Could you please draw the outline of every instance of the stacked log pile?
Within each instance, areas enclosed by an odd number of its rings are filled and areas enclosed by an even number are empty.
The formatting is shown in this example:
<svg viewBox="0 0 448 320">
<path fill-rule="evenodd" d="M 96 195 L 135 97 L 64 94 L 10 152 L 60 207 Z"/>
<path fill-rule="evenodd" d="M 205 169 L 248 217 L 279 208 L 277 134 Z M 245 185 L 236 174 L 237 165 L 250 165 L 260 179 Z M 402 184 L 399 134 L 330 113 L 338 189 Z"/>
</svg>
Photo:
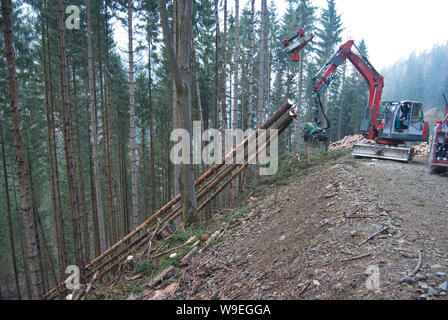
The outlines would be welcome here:
<svg viewBox="0 0 448 320">
<path fill-rule="evenodd" d="M 365 139 L 360 133 L 359 135 L 347 136 L 341 140 L 333 143 L 329 145 L 329 150 L 337 150 L 350 149 L 356 144 L 371 144 L 375 143 L 371 140 Z M 424 142 L 419 145 L 414 147 L 414 154 L 419 157 L 428 156 L 430 153 L 430 148 L 432 137 L 430 137 L 428 142 Z"/>
<path fill-rule="evenodd" d="M 414 148 L 415 156 L 428 156 L 430 153 L 430 147 L 432 139 L 432 137 L 431 135 L 428 142 L 424 142 Z"/>
<path fill-rule="evenodd" d="M 345 137 L 341 140 L 330 144 L 329 149 L 330 150 L 336 150 L 351 149 L 355 144 L 362 143 L 373 143 L 369 140 L 364 138 L 363 135 L 359 134 L 358 135 L 348 136 Z"/>
</svg>

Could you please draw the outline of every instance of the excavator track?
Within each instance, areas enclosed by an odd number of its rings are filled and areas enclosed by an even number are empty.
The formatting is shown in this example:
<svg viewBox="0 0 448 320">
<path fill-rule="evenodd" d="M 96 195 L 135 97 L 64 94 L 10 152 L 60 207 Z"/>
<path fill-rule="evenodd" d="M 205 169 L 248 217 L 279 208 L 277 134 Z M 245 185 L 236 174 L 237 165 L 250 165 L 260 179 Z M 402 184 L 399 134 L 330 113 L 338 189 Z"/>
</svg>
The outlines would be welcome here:
<svg viewBox="0 0 448 320">
<path fill-rule="evenodd" d="M 414 153 L 414 148 L 406 146 L 396 146 L 376 144 L 357 144 L 353 146 L 353 150 L 352 154 L 354 157 L 383 159 L 392 160 L 409 163 L 413 159 Z"/>
</svg>

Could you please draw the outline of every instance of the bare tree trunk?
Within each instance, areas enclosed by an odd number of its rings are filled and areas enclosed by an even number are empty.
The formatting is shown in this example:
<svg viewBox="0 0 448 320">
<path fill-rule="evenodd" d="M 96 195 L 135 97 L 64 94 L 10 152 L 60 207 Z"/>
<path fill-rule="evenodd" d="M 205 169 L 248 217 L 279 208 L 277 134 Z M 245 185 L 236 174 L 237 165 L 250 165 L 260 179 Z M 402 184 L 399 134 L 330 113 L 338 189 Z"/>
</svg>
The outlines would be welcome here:
<svg viewBox="0 0 448 320">
<path fill-rule="evenodd" d="M 81 274 L 81 280 L 84 281 L 84 271 L 82 267 L 84 264 L 84 259 L 82 243 L 82 234 L 80 225 L 79 202 L 77 188 L 77 176 L 74 164 L 72 127 L 71 112 L 71 105 L 69 89 L 68 72 L 65 38 L 65 31 L 64 8 L 63 0 L 58 0 L 58 25 L 59 47 L 60 70 L 61 92 L 63 116 L 64 137 L 64 141 L 66 161 L 66 167 L 68 183 L 70 206 L 72 218 L 74 247 L 76 265 L 80 266 Z"/>
<path fill-rule="evenodd" d="M 46 286 L 44 292 L 48 291 L 50 287 L 49 284 L 49 268 L 53 277 L 54 285 L 57 285 L 59 282 L 57 278 L 56 273 L 53 262 L 52 262 L 47 241 L 40 216 L 34 190 L 35 190 L 33 181 L 32 164 L 33 162 L 30 156 L 29 149 L 28 151 L 29 177 L 29 181 L 31 192 L 32 203 L 35 222 L 36 228 L 36 234 L 40 232 L 40 236 L 44 251 L 42 262 L 43 266 L 42 267 L 43 278 L 45 282 Z M 59 297 L 62 298 L 62 296 Z"/>
<path fill-rule="evenodd" d="M 91 129 L 89 125 L 88 134 L 89 134 L 88 138 L 89 144 L 88 143 L 89 151 L 89 159 L 90 181 L 90 193 L 91 213 L 93 233 L 93 239 L 95 256 L 99 256 L 101 253 L 100 236 L 97 210 L 95 192 L 94 169 L 91 140 Z M 87 106 L 87 114 L 89 111 L 89 106 Z"/>
<path fill-rule="evenodd" d="M 146 131 L 144 123 L 145 120 L 144 109 L 142 104 L 141 117 L 141 134 L 142 156 L 142 177 L 143 191 L 144 197 L 143 195 L 144 207 L 144 212 L 143 216 L 145 220 L 148 216 L 149 212 L 148 205 L 148 197 L 147 176 L 146 151 Z"/>
<path fill-rule="evenodd" d="M 233 101 L 233 129 L 236 130 L 238 126 L 238 101 L 239 95 L 238 97 L 239 75 L 239 54 L 240 50 L 239 45 L 239 31 L 240 27 L 239 22 L 240 9 L 239 6 L 239 0 L 235 0 L 235 41 L 234 64 L 234 80 Z M 234 201 L 234 197 L 237 190 L 238 183 L 240 178 L 236 178 L 230 185 L 231 202 L 231 206 L 233 207 Z"/>
<path fill-rule="evenodd" d="M 297 103 L 297 117 L 296 122 L 295 143 L 295 152 L 299 152 L 300 143 L 301 135 L 300 125 L 301 125 L 302 106 L 303 86 L 303 51 L 299 52 L 299 78 L 297 92 L 298 90 Z"/>
<path fill-rule="evenodd" d="M 118 240 L 117 229 L 116 204 L 116 197 L 114 177 L 113 154 L 112 129 L 112 112 L 110 95 L 111 91 L 110 65 L 109 44 L 109 21 L 108 10 L 109 0 L 107 0 L 105 10 L 105 28 L 106 60 L 106 73 L 107 95 L 107 107 L 106 111 L 107 115 L 107 150 L 109 165 L 109 192 L 111 196 L 111 216 L 110 216 L 112 227 L 112 240 L 114 244 Z"/>
<path fill-rule="evenodd" d="M 345 95 L 345 91 L 344 93 L 345 88 L 346 78 L 346 64 L 344 64 L 343 67 L 342 89 L 341 95 L 341 99 L 340 103 L 338 119 L 337 138 L 338 141 L 342 139 L 342 126 L 343 122 L 342 120 L 343 116 L 343 112 L 345 101 L 344 102 Z"/>
<path fill-rule="evenodd" d="M 52 138 L 51 142 L 53 146 L 54 176 L 56 188 L 57 202 L 56 215 L 57 213 L 57 221 L 59 225 L 59 234 L 57 234 L 58 250 L 58 259 L 60 260 L 61 268 L 61 273 L 62 273 L 67 263 L 67 253 L 65 232 L 64 217 L 62 205 L 61 191 L 59 175 L 59 167 L 57 153 L 56 133 L 55 110 L 55 101 L 53 89 L 53 75 L 51 65 L 49 26 L 48 20 L 46 22 L 46 31 L 47 45 L 46 47 L 47 51 L 48 67 L 50 103 L 50 118 L 51 134 Z"/>
<path fill-rule="evenodd" d="M 120 129 L 119 124 L 119 120 L 118 103 L 116 109 L 116 135 L 118 155 L 117 165 L 119 173 L 119 183 L 120 205 L 120 220 L 121 237 L 123 237 L 127 234 L 128 228 L 127 202 L 125 194 L 126 191 L 125 180 L 123 169 L 123 158 L 122 151 Z"/>
<path fill-rule="evenodd" d="M 19 283 L 19 277 L 16 259 L 16 254 L 15 247 L 13 230 L 12 221 L 11 207 L 9 189 L 8 179 L 8 175 L 6 161 L 6 157 L 4 145 L 4 141 L 3 134 L 2 125 L 0 122 L 0 139 L 2 154 L 3 168 L 4 178 L 4 182 L 6 201 L 8 224 L 9 237 L 11 249 L 11 254 L 15 284 L 16 288 L 16 292 L 18 300 L 21 300 L 21 295 Z"/>
<path fill-rule="evenodd" d="M 29 136 L 25 136 L 27 141 L 25 145 L 25 149 L 27 150 L 26 161 L 28 165 L 27 169 L 28 171 L 28 182 L 30 190 L 30 195 L 32 211 L 34 223 L 35 233 L 37 237 L 37 246 L 39 252 L 41 252 L 40 257 L 40 262 L 41 276 L 43 287 L 44 292 L 47 292 L 49 288 L 47 263 L 45 261 L 45 254 L 41 250 L 41 244 L 45 242 L 45 235 L 41 232 L 39 232 L 38 219 L 39 215 L 36 201 L 34 188 L 32 176 L 32 171 L 31 167 L 32 159 L 30 158 L 29 143 Z"/>
<path fill-rule="evenodd" d="M 21 250 L 22 262 L 24 270 L 25 281 L 27 293 L 28 300 L 32 300 L 31 283 L 29 269 L 26 257 L 27 255 L 27 250 L 24 244 L 22 232 L 23 228 L 24 229 L 19 216 L 19 208 L 17 199 L 16 182 L 16 178 L 13 170 L 12 169 L 13 190 L 15 209 L 15 214 L 17 222 L 18 230 L 18 234 L 20 245 Z"/>
<path fill-rule="evenodd" d="M 216 53 L 215 54 L 215 73 L 214 96 L 214 128 L 218 130 L 219 123 L 218 125 L 219 111 L 218 107 L 219 93 L 219 70 L 221 70 L 220 61 L 221 61 L 220 50 L 220 34 L 219 11 L 219 4 L 218 0 L 215 0 L 214 4 L 215 16 L 216 29 L 215 46 Z M 213 210 L 216 211 L 218 210 L 218 197 L 214 197 Z"/>
<path fill-rule="evenodd" d="M 111 189 L 112 189 L 111 180 L 110 155 L 108 151 L 108 133 L 109 129 L 108 124 L 108 118 L 106 109 L 105 94 L 105 90 L 103 78 L 103 64 L 101 38 L 101 9 L 100 9 L 97 16 L 97 40 L 98 62 L 99 72 L 100 94 L 100 104 L 102 124 L 103 148 L 103 171 L 106 188 L 106 213 L 105 218 L 107 221 L 107 240 L 110 245 L 116 242 L 117 239 L 115 229 L 115 221 L 113 211 L 113 201 Z"/>
<path fill-rule="evenodd" d="M 148 205 L 148 195 L 147 180 L 146 147 L 146 136 L 145 119 L 146 121 L 144 106 L 142 103 L 141 108 L 141 136 L 142 156 L 141 154 L 142 162 L 142 178 L 143 192 L 144 210 L 143 219 L 146 220 L 148 216 L 149 212 Z"/>
<path fill-rule="evenodd" d="M 49 97 L 49 90 L 52 91 L 52 85 L 49 81 L 48 76 L 48 69 L 52 68 L 49 60 L 47 65 L 47 58 L 48 48 L 45 39 L 45 34 L 47 35 L 47 42 L 49 42 L 48 35 L 48 22 L 46 22 L 46 28 L 47 32 L 45 32 L 44 24 L 42 20 L 42 52 L 43 68 L 44 80 L 45 102 L 45 112 L 46 118 L 48 151 L 50 170 L 50 179 L 53 210 L 53 215 L 55 238 L 56 255 L 58 258 L 59 276 L 62 280 L 64 273 L 64 256 L 61 241 L 61 233 L 60 226 L 61 222 L 59 216 L 60 216 L 58 203 L 58 199 L 56 191 L 56 180 L 55 176 L 56 174 L 55 161 L 53 147 L 53 128 L 50 113 L 50 103 L 53 104 Z M 51 96 L 53 95 L 51 91 Z"/>
<path fill-rule="evenodd" d="M 263 115 L 264 108 L 265 88 L 265 76 L 264 78 L 265 70 L 265 63 L 266 53 L 265 49 L 266 33 L 266 10 L 267 12 L 266 4 L 266 0 L 262 0 L 261 17 L 260 45 L 259 73 L 259 81 L 258 106 L 258 110 L 257 127 L 259 128 L 263 122 L 264 113 Z"/>
<path fill-rule="evenodd" d="M 169 30 L 168 21 L 166 13 L 166 0 L 159 0 L 159 9 L 160 13 L 165 45 L 168 52 L 168 58 L 172 75 L 175 81 L 178 99 L 178 115 L 180 127 L 188 132 L 192 137 L 191 108 L 191 84 L 190 69 L 191 47 L 192 2 L 188 0 L 180 0 L 178 3 L 178 19 L 180 23 L 178 38 L 178 44 L 177 59 L 173 46 L 173 41 Z M 183 222 L 192 223 L 197 220 L 197 214 L 196 210 L 197 206 L 195 191 L 193 166 L 190 160 L 189 164 L 182 163 L 180 167 L 180 179 L 179 179 L 182 201 Z M 190 143 L 190 156 L 192 153 L 192 147 Z"/>
<path fill-rule="evenodd" d="M 221 53 L 221 100 L 222 126 L 223 148 L 222 153 L 225 154 L 225 132 L 227 128 L 227 97 L 226 90 L 227 74 L 226 76 L 227 68 L 227 0 L 224 0 L 224 24 L 223 45 Z M 226 201 L 226 192 L 222 192 L 222 207 L 225 207 Z"/>
<path fill-rule="evenodd" d="M 84 250 L 84 254 L 86 261 L 90 260 L 90 246 L 89 241 L 88 218 L 85 191 L 84 183 L 83 170 L 82 154 L 80 134 L 79 119 L 79 107 L 78 105 L 75 115 L 76 136 L 77 152 L 78 169 L 79 183 L 80 187 L 79 189 L 80 193 L 81 207 L 82 228 L 83 234 Z M 77 92 L 76 80 L 75 73 L 76 75 L 74 64 L 73 65 L 73 77 L 74 95 L 76 98 Z"/>
<path fill-rule="evenodd" d="M 201 132 L 204 132 L 204 126 L 205 122 L 204 121 L 202 105 L 200 89 L 199 77 L 197 61 L 195 46 L 194 41 L 193 31 L 191 31 L 191 37 L 192 35 L 191 42 L 192 54 L 193 70 L 195 86 L 196 98 L 198 107 L 199 119 L 199 120 L 201 124 Z M 209 217 L 208 213 L 210 209 L 208 205 L 206 213 L 202 219 L 202 220 L 207 221 L 208 221 Z M 205 145 L 205 144 L 202 140 L 201 143 L 201 149 L 202 151 Z"/>
<path fill-rule="evenodd" d="M 148 51 L 149 49 L 148 58 L 148 104 L 149 120 L 150 142 L 150 168 L 151 190 L 151 213 L 153 214 L 155 211 L 156 203 L 156 199 L 155 194 L 156 196 L 155 183 L 155 168 L 154 145 L 154 139 L 153 116 L 152 93 L 152 79 L 151 72 L 152 68 L 151 65 L 151 42 L 148 36 Z"/>
<path fill-rule="evenodd" d="M 259 128 L 263 122 L 264 117 L 265 93 L 265 68 L 264 64 L 265 64 L 266 53 L 265 49 L 266 33 L 266 15 L 267 7 L 266 0 L 262 0 L 261 15 L 260 45 L 259 71 L 258 88 L 259 88 L 258 97 L 257 127 Z M 257 158 L 257 172 L 256 176 L 259 180 L 259 162 Z"/>
<path fill-rule="evenodd" d="M 129 83 L 130 115 L 130 135 L 131 157 L 131 165 L 132 187 L 132 201 L 133 223 L 133 227 L 137 228 L 140 223 L 139 210 L 138 192 L 137 175 L 137 153 L 136 144 L 135 121 L 134 91 L 134 86 L 133 55 L 133 37 L 132 14 L 133 7 L 132 4 L 132 0 L 128 0 L 127 4 L 128 10 L 128 27 L 129 49 Z"/>
<path fill-rule="evenodd" d="M 2 18 L 4 42 L 4 51 L 7 64 L 8 73 L 9 99 L 11 109 L 12 125 L 12 129 L 14 136 L 14 144 L 18 173 L 22 212 L 28 251 L 28 261 L 30 273 L 32 299 L 42 299 L 44 293 L 42 283 L 40 276 L 41 271 L 39 263 L 40 259 L 40 253 L 38 250 L 38 246 L 31 209 L 31 204 L 29 192 L 28 173 L 22 132 L 20 111 L 18 102 L 17 79 L 14 48 L 11 19 L 11 12 L 9 0 L 2 0 Z"/>
<path fill-rule="evenodd" d="M 253 106 L 254 84 L 254 37 L 255 15 L 255 0 L 251 0 L 251 13 L 250 36 L 250 42 L 249 65 L 249 75 L 248 106 L 247 129 L 250 129 L 252 126 L 252 116 Z M 251 175 L 251 170 L 249 166 L 246 172 L 246 183 L 250 183 Z"/>
<path fill-rule="evenodd" d="M 173 106 L 172 110 L 173 116 L 172 114 L 173 122 L 173 130 L 179 129 L 179 122 L 177 110 L 178 108 L 178 103 L 177 90 L 174 78 L 173 77 L 172 88 L 172 92 Z M 178 39 L 178 25 L 177 16 L 178 12 L 177 5 L 177 0 L 173 0 L 173 40 L 173 44 L 174 54 L 177 55 Z M 180 193 L 179 181 L 180 177 L 180 166 L 175 164 L 174 167 L 174 192 L 176 195 Z"/>
<path fill-rule="evenodd" d="M 107 249 L 106 234 L 104 220 L 104 216 L 102 204 L 102 198 L 100 181 L 99 168 L 98 140 L 97 133 L 96 103 L 95 100 L 95 91 L 93 75 L 93 64 L 92 41 L 91 21 L 90 6 L 90 0 L 87 0 L 87 26 L 88 38 L 87 36 L 88 58 L 89 89 L 90 103 L 91 130 L 93 141 L 93 151 L 94 173 L 96 207 L 98 218 L 98 223 L 100 239 L 100 248 L 102 253 Z"/>
</svg>

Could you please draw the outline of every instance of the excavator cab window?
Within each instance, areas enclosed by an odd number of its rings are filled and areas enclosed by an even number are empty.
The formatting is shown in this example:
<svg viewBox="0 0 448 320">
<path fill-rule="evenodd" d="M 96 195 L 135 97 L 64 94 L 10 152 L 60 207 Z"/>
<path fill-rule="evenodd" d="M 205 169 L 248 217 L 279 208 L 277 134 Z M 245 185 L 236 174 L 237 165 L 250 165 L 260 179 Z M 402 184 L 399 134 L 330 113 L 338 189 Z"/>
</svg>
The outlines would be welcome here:
<svg viewBox="0 0 448 320">
<path fill-rule="evenodd" d="M 422 108 L 421 104 L 416 103 L 416 104 L 413 105 L 412 116 L 412 124 L 414 125 L 422 122 L 424 119 Z"/>
<path fill-rule="evenodd" d="M 405 130 L 409 128 L 410 122 L 410 117 L 411 109 L 409 103 L 402 103 L 398 111 L 396 119 L 395 128 L 398 130 Z"/>
</svg>

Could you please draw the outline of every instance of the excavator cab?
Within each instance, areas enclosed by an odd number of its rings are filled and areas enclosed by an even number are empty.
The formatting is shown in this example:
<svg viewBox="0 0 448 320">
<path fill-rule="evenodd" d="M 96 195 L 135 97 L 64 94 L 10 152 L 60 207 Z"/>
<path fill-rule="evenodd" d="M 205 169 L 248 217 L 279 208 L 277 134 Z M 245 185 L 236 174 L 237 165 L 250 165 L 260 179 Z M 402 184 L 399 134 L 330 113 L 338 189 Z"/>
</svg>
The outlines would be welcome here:
<svg viewBox="0 0 448 320">
<path fill-rule="evenodd" d="M 405 141 L 414 142 L 427 142 L 429 138 L 428 133 L 428 123 L 424 119 L 422 105 L 420 102 L 406 101 L 391 101 L 389 102 L 383 102 L 384 108 L 384 120 L 379 128 L 376 140 L 389 140 L 397 144 L 401 144 Z"/>
</svg>

